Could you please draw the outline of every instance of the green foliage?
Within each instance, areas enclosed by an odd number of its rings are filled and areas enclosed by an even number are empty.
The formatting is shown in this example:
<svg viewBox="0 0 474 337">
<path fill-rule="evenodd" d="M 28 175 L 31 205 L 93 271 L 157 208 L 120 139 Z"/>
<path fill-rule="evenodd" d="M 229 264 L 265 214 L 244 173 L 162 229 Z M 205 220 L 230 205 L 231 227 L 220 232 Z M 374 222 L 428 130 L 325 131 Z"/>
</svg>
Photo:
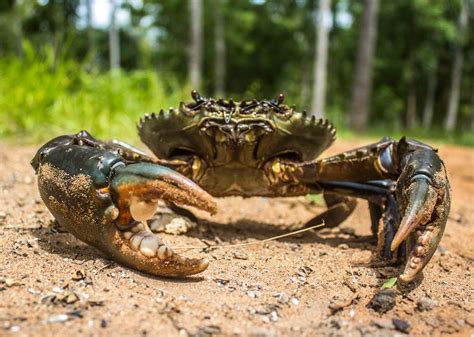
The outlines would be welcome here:
<svg viewBox="0 0 474 337">
<path fill-rule="evenodd" d="M 0 59 L 0 137 L 14 137 L 18 140 L 29 142 L 44 141 L 56 135 L 77 132 L 82 129 L 87 129 L 95 136 L 105 138 L 117 138 L 134 143 L 139 142 L 135 130 L 135 124 L 143 114 L 174 106 L 183 100 L 189 100 L 190 87 L 181 85 L 172 75 L 146 70 L 124 71 L 115 73 L 86 70 L 88 67 L 65 57 L 59 61 L 55 58 L 53 48 L 45 47 L 41 53 L 36 53 L 30 43 L 24 43 L 25 59 L 6 58 Z M 367 137 L 378 138 L 388 135 L 394 138 L 398 138 L 404 135 L 433 142 L 444 142 L 457 143 L 474 146 L 474 134 L 469 132 L 448 134 L 440 129 L 425 130 L 417 129 L 406 132 L 397 127 L 396 104 L 404 104 L 389 95 L 391 91 L 387 89 L 387 98 L 392 104 L 386 107 L 387 118 L 392 118 L 393 123 L 375 123 L 368 133 Z M 337 127 L 339 138 L 349 138 L 360 137 L 345 128 L 345 112 L 334 107 L 326 111 L 328 116 Z M 254 81 L 246 90 L 245 97 L 257 97 L 261 86 Z M 288 102 L 298 101 L 298 91 L 289 89 Z"/>
<path fill-rule="evenodd" d="M 142 70 L 113 73 L 87 72 L 76 61 L 66 60 L 54 66 L 52 51 L 49 47 L 39 56 L 34 54 L 30 45 L 25 44 L 26 55 L 23 61 L 15 59 L 0 59 L 0 132 L 0 137 L 17 136 L 27 140 L 44 140 L 63 133 L 74 133 L 85 128 L 100 137 L 115 137 L 136 142 L 135 124 L 144 113 L 175 105 L 190 94 L 188 89 L 180 87 L 170 76 L 160 75 L 154 72 Z"/>
<path fill-rule="evenodd" d="M 394 278 L 390 278 L 386 281 L 385 281 L 381 287 L 381 289 L 389 289 L 394 287 L 397 281 L 397 277 L 392 277 Z"/>
<path fill-rule="evenodd" d="M 109 74 L 108 28 L 87 26 L 81 0 L 20 1 L 8 0 L 0 3 L 0 137 L 29 136 L 21 138 L 45 139 L 51 135 L 86 128 L 101 136 L 136 139 L 132 126 L 143 113 L 176 104 L 183 98 L 188 99 L 188 58 L 190 51 L 190 17 L 188 0 L 162 0 L 120 1 L 122 9 L 131 15 L 131 23 L 119 26 L 122 72 Z M 459 41 L 458 24 L 461 1 L 425 0 L 380 1 L 374 64 L 369 135 L 379 137 L 386 135 L 396 137 L 405 134 L 415 137 L 474 145 L 473 126 L 474 88 L 474 0 L 467 0 L 470 5 L 469 27 L 464 41 Z M 226 96 L 237 99 L 273 97 L 283 91 L 287 101 L 302 110 L 310 107 L 316 38 L 315 29 L 319 0 L 219 0 L 224 19 L 224 36 L 226 48 Z M 326 115 L 338 128 L 340 136 L 355 136 L 346 127 L 351 97 L 357 47 L 364 7 L 361 1 L 332 0 L 333 21 L 330 29 L 327 74 Z M 211 96 L 215 90 L 215 69 L 216 61 L 214 0 L 203 0 L 203 83 L 201 93 Z M 447 134 L 441 131 L 450 93 L 454 46 L 463 42 L 465 58 L 459 104 L 458 127 L 455 133 Z M 427 95 L 428 81 L 436 79 L 433 126 L 430 131 L 419 128 Z M 415 100 L 417 125 L 411 130 L 403 130 L 408 97 Z M 349 17 L 349 21 L 339 20 L 341 15 Z"/>
</svg>

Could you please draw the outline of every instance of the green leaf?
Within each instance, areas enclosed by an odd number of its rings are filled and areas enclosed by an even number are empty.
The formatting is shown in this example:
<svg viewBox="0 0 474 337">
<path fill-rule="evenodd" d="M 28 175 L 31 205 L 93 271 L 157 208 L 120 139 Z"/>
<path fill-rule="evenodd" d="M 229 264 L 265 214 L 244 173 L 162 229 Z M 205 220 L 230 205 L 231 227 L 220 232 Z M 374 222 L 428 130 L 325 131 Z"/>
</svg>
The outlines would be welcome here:
<svg viewBox="0 0 474 337">
<path fill-rule="evenodd" d="M 395 286 L 395 285 L 397 281 L 397 277 L 393 277 L 384 282 L 382 286 L 381 285 L 381 289 L 389 289 Z"/>
<path fill-rule="evenodd" d="M 322 204 L 322 197 L 321 195 L 309 194 L 310 195 L 306 195 L 306 199 L 311 202 L 318 205 Z"/>
</svg>

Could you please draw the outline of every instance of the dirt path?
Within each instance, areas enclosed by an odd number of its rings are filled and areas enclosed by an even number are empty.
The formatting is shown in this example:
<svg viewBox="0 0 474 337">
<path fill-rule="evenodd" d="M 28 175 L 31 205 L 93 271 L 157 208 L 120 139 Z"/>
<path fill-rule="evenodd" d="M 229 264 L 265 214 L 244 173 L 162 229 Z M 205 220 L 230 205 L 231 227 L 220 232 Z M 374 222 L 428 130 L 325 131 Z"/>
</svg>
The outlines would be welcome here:
<svg viewBox="0 0 474 337">
<path fill-rule="evenodd" d="M 453 191 L 452 211 L 440 248 L 425 270 L 424 279 L 417 287 L 403 293 L 395 290 L 395 307 L 382 315 L 366 306 L 384 282 L 399 272 L 394 268 L 368 268 L 352 265 L 356 261 L 369 258 L 375 246 L 358 238 L 370 233 L 367 206 L 361 201 L 355 213 L 338 230 L 310 233 L 264 244 L 229 250 L 215 250 L 208 254 L 212 265 L 199 276 L 179 280 L 154 278 L 123 267 L 109 260 L 99 252 L 58 229 L 39 197 L 33 172 L 28 163 L 35 149 L 0 144 L 0 335 L 27 336 L 31 335 L 142 336 L 230 336 L 312 336 L 316 335 L 353 336 L 394 336 L 408 331 L 410 335 L 452 335 L 471 336 L 474 332 L 474 292 L 473 272 L 474 250 L 474 149 L 441 145 L 440 152 L 448 167 Z M 202 244 L 201 240 L 211 243 L 234 243 L 262 239 L 285 232 L 290 227 L 300 225 L 324 208 L 319 205 L 311 205 L 306 199 L 251 199 L 229 198 L 219 201 L 220 215 L 201 221 L 199 228 L 184 236 L 162 235 L 163 239 L 175 246 Z M 329 151 L 335 153 L 364 143 L 359 141 L 341 141 Z M 341 310 L 335 312 L 329 307 L 340 304 Z M 199 253 L 185 252 L 187 256 Z"/>
</svg>

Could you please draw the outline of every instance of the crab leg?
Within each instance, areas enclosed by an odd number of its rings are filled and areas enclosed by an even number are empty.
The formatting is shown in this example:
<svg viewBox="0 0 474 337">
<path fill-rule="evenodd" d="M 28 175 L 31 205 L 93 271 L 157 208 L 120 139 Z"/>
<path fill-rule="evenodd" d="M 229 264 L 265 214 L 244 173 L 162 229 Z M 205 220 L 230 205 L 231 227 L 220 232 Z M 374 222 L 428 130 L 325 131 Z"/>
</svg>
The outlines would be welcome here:
<svg viewBox="0 0 474 337">
<path fill-rule="evenodd" d="M 329 181 L 319 182 L 319 187 L 323 189 L 326 193 L 336 193 L 340 195 L 350 196 L 352 198 L 360 198 L 368 201 L 372 224 L 372 232 L 377 241 L 378 251 L 383 258 L 388 260 L 394 257 L 391 246 L 400 217 L 399 212 L 393 192 L 393 182 L 386 180 L 381 181 L 373 181 L 365 183 L 359 183 L 343 181 Z M 399 256 L 405 252 L 401 249 Z"/>
<path fill-rule="evenodd" d="M 58 222 L 79 239 L 94 246 L 115 260 L 140 271 L 162 276 L 180 276 L 196 274 L 207 268 L 209 262 L 205 259 L 187 259 L 176 254 L 148 229 L 145 221 L 154 214 L 158 200 L 163 200 L 179 205 L 194 206 L 212 213 L 216 213 L 216 205 L 212 197 L 189 179 L 168 168 L 152 163 L 132 163 L 125 160 L 117 151 L 84 143 L 77 135 L 59 137 L 48 143 L 39 150 L 32 163 L 38 174 L 38 184 L 41 196 L 47 206 Z"/>
<path fill-rule="evenodd" d="M 299 164 L 284 162 L 279 163 L 279 173 L 289 181 L 306 184 L 309 188 L 318 191 L 325 191 L 324 185 L 329 183 L 344 182 L 345 189 L 339 189 L 340 194 L 361 197 L 364 189 L 355 189 L 350 187 L 350 183 L 358 183 L 371 184 L 375 180 L 392 180 L 396 185 L 396 190 L 390 194 L 395 198 L 401 214 L 401 221 L 395 224 L 396 232 L 389 245 L 391 251 L 396 251 L 402 242 L 406 242 L 407 260 L 405 269 L 400 277 L 401 281 L 408 282 L 413 280 L 421 272 L 436 250 L 443 234 L 448 216 L 450 205 L 450 189 L 444 165 L 434 149 L 417 141 L 403 138 L 399 141 L 386 139 L 374 144 L 321 160 Z M 387 208 L 389 204 L 384 204 L 383 208 Z M 372 206 L 374 215 L 376 210 Z"/>
</svg>

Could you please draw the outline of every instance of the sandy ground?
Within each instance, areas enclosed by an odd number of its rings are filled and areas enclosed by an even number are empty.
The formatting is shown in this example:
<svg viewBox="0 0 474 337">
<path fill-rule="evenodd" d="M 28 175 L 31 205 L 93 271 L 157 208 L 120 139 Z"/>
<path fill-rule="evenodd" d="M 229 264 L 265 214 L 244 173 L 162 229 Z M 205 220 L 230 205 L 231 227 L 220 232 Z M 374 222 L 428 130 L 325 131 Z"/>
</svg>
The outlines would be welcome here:
<svg viewBox="0 0 474 337">
<path fill-rule="evenodd" d="M 347 336 L 443 335 L 474 336 L 474 291 L 473 272 L 474 250 L 474 149 L 440 145 L 440 152 L 448 167 L 453 193 L 452 211 L 439 249 L 425 270 L 423 281 L 407 289 L 397 289 L 385 296 L 385 305 L 393 299 L 396 306 L 384 313 L 375 311 L 368 304 L 386 280 L 398 273 L 396 267 L 372 268 L 358 266 L 353 262 L 368 259 L 375 248 L 365 237 L 370 233 L 367 206 L 362 200 L 353 215 L 337 229 L 301 235 L 241 248 L 213 250 L 209 252 L 183 252 L 185 256 L 207 255 L 211 262 L 210 267 L 200 275 L 183 279 L 156 278 L 131 270 L 109 260 L 97 250 L 82 243 L 58 227 L 39 197 L 34 174 L 29 164 L 35 148 L 0 144 L 0 335 L 23 336 L 53 335 L 120 336 L 314 336 L 318 335 Z M 173 246 L 236 243 L 260 240 L 283 233 L 302 224 L 324 208 L 305 199 L 226 198 L 219 201 L 220 214 L 200 220 L 198 228 L 185 235 L 162 234 L 162 238 Z M 365 143 L 358 141 L 339 141 L 328 153 L 335 153 Z"/>
</svg>

